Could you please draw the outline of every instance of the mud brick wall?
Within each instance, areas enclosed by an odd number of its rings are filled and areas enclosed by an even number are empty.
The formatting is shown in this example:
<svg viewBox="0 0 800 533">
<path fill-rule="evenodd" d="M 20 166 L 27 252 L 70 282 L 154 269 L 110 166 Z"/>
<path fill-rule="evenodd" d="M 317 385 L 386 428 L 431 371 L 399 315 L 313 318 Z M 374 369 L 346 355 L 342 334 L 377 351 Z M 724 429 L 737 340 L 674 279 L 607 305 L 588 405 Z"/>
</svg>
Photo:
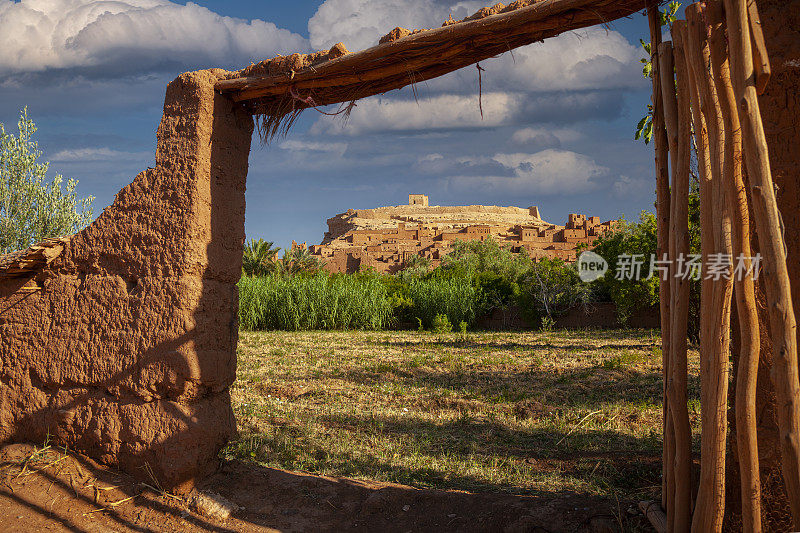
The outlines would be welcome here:
<svg viewBox="0 0 800 533">
<path fill-rule="evenodd" d="M 163 485 L 183 489 L 215 466 L 217 452 L 236 431 L 228 390 L 235 377 L 238 330 L 238 295 L 236 284 L 240 276 L 244 235 L 245 184 L 253 125 L 252 117 L 212 90 L 221 70 L 186 73 L 168 85 L 163 116 L 157 135 L 156 167 L 140 173 L 90 227 L 72 237 L 59 257 L 32 277 L 0 282 L 0 440 L 43 442 L 49 435 L 57 442 L 146 479 L 148 466 Z M 17 291 L 24 283 L 36 290 Z"/>
<path fill-rule="evenodd" d="M 759 102 L 769 149 L 770 161 L 778 205 L 784 222 L 788 271 L 792 287 L 792 297 L 795 315 L 800 318 L 800 196 L 800 108 L 800 0 L 757 0 L 772 70 L 772 76 Z M 765 531 L 791 531 L 791 516 L 782 476 L 778 427 L 775 412 L 775 398 L 770 375 L 772 368 L 772 347 L 769 330 L 766 298 L 763 285 L 757 282 L 757 295 L 761 336 L 760 361 L 757 390 L 758 441 L 762 492 L 762 520 Z M 732 447 L 728 457 L 726 528 L 732 530 L 740 529 L 739 515 L 741 511 L 735 433 L 737 429 L 732 409 L 729 415 Z M 733 339 L 734 365 L 737 365 L 738 347 L 736 316 L 734 311 L 734 334 Z M 751 235 L 754 251 L 758 251 L 758 238 L 754 231 L 751 199 Z M 730 388 L 729 401 L 732 406 L 735 396 L 735 381 Z"/>
</svg>

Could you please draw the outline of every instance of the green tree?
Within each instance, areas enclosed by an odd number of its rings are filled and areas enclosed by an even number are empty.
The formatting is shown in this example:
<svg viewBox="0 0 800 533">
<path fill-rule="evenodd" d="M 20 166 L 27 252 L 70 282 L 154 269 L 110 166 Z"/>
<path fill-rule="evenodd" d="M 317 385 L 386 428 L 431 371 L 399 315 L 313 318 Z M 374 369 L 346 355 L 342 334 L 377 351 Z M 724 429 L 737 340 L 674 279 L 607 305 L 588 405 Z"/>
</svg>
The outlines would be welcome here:
<svg viewBox="0 0 800 533">
<path fill-rule="evenodd" d="M 609 264 L 609 269 L 605 276 L 594 283 L 596 292 L 606 293 L 615 304 L 620 322 L 624 324 L 634 312 L 659 304 L 659 272 L 654 272 L 652 277 L 648 277 L 650 273 L 650 257 L 656 255 L 657 245 L 656 219 L 654 214 L 643 210 L 637 222 L 629 223 L 624 220 L 620 220 L 615 230 L 602 235 L 595 244 L 593 251 L 603 257 Z M 620 256 L 635 257 L 643 262 L 639 279 L 618 278 L 617 274 Z"/>
<path fill-rule="evenodd" d="M 455 271 L 470 275 L 487 272 L 495 274 L 511 282 L 517 282 L 528 270 L 531 264 L 530 257 L 525 253 L 513 253 L 508 246 L 503 246 L 493 238 L 490 237 L 483 241 L 463 241 L 457 240 L 452 243 L 451 252 L 444 258 L 442 268 L 446 270 Z"/>
<path fill-rule="evenodd" d="M 655 214 L 643 210 L 638 222 L 626 223 L 623 219 L 615 230 L 601 236 L 595 244 L 594 251 L 604 258 L 609 264 L 609 269 L 606 275 L 593 283 L 596 294 L 607 294 L 616 305 L 619 321 L 624 324 L 630 316 L 639 311 L 659 304 L 659 285 L 661 273 L 655 272 L 650 276 L 650 258 L 657 255 L 657 226 Z M 700 254 L 700 223 L 698 182 L 693 178 L 689 198 L 689 234 L 690 254 Z M 696 342 L 699 338 L 700 280 L 690 280 L 689 318 L 689 338 Z M 637 256 L 643 261 L 639 279 L 616 279 L 619 256 Z"/>
<path fill-rule="evenodd" d="M 6 133 L 4 125 L 0 122 L 0 254 L 22 249 L 48 238 L 74 234 L 90 223 L 93 217 L 91 205 L 95 198 L 90 196 L 79 200 L 76 194 L 77 180 L 71 179 L 64 185 L 62 176 L 58 173 L 49 183 L 46 178 L 49 167 L 49 162 L 38 162 L 42 154 L 33 138 L 37 129 L 33 121 L 27 118 L 27 108 L 21 111 L 18 127 L 18 135 Z"/>
<path fill-rule="evenodd" d="M 243 259 L 243 271 L 245 275 L 252 276 L 265 276 L 277 270 L 276 257 L 281 248 L 279 247 L 274 247 L 274 243 L 260 239 L 252 239 L 245 244 Z"/>
<path fill-rule="evenodd" d="M 531 266 L 525 280 L 521 285 L 522 289 L 521 300 L 526 308 L 541 319 L 546 318 L 550 321 L 577 305 L 586 304 L 590 301 L 591 293 L 590 285 L 581 281 L 576 268 L 574 264 L 568 264 L 559 259 L 542 258 L 536 261 L 531 262 Z"/>
</svg>

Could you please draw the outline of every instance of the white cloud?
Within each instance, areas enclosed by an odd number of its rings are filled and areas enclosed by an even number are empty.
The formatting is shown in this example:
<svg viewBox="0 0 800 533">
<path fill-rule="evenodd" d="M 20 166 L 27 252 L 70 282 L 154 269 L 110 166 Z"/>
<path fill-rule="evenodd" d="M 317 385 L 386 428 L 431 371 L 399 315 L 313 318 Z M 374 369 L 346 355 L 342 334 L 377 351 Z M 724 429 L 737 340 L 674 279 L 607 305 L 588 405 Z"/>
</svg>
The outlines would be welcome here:
<svg viewBox="0 0 800 533">
<path fill-rule="evenodd" d="M 482 74 L 483 91 L 494 91 L 501 90 L 516 91 L 523 89 L 529 92 L 596 90 L 646 88 L 650 84 L 642 77 L 639 59 L 644 56 L 641 48 L 632 44 L 618 32 L 595 27 L 567 33 L 516 49 L 497 58 L 484 61 L 480 63 L 485 70 Z M 427 82 L 433 90 L 454 92 L 478 91 L 478 76 L 475 68 L 464 68 L 453 75 Z"/>
<path fill-rule="evenodd" d="M 377 45 L 380 38 L 398 26 L 413 29 L 439 27 L 452 14 L 454 19 L 461 19 L 477 11 L 485 3 L 478 1 L 453 2 L 429 0 L 326 0 L 309 21 L 308 26 L 312 46 L 317 49 L 326 49 L 343 40 L 349 49 L 355 51 Z"/>
<path fill-rule="evenodd" d="M 164 0 L 24 0 L 20 2 L 0 0 L 0 75 L 79 67 L 95 69 L 96 75 L 142 72 L 172 64 L 217 66 L 221 64 L 242 64 L 271 57 L 276 54 L 308 50 L 308 43 L 303 37 L 261 20 L 248 21 L 222 16 L 191 2 L 184 5 Z"/>
<path fill-rule="evenodd" d="M 498 153 L 492 159 L 514 174 L 510 176 L 454 176 L 447 179 L 451 188 L 491 192 L 500 192 L 519 194 L 540 194 L 545 195 L 582 193 L 597 189 L 600 185 L 596 180 L 609 174 L 609 169 L 598 164 L 588 156 L 570 151 L 548 149 L 534 154 L 516 153 Z"/>
<path fill-rule="evenodd" d="M 75 162 L 98 161 L 133 161 L 140 160 L 149 161 L 152 157 L 152 153 L 148 152 L 129 152 L 119 151 L 107 148 L 80 148 L 78 149 L 72 149 L 62 150 L 49 157 L 50 161 L 61 162 Z"/>
<path fill-rule="evenodd" d="M 620 111 L 620 96 L 607 92 L 565 92 L 530 94 L 518 92 L 484 92 L 481 97 L 483 117 L 477 92 L 471 95 L 455 94 L 435 94 L 427 97 L 422 94 L 416 99 L 376 96 L 359 101 L 347 121 L 335 120 L 326 116 L 321 117 L 311 126 L 310 133 L 314 135 L 329 134 L 356 136 L 368 133 L 414 131 L 424 131 L 484 128 L 547 122 L 569 123 L 601 118 L 608 119 L 616 118 Z M 561 127 L 558 132 L 565 142 L 571 142 L 576 134 Z"/>
<path fill-rule="evenodd" d="M 312 134 L 337 133 L 356 135 L 372 132 L 387 131 L 422 130 L 479 127 L 495 127 L 509 122 L 522 108 L 523 95 L 507 93 L 491 93 L 482 95 L 483 120 L 479 109 L 478 96 L 467 96 L 448 94 L 419 99 L 418 101 L 378 97 L 372 97 L 359 102 L 343 128 L 339 123 L 323 117 L 314 124 L 311 130 Z"/>
</svg>

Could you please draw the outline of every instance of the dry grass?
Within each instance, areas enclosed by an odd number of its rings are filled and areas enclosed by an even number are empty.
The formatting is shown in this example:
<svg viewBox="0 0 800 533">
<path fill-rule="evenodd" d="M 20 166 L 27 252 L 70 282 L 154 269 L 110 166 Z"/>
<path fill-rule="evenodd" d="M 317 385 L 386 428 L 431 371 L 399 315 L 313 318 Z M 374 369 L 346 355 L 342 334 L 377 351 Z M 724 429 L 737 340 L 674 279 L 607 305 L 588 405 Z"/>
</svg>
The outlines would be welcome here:
<svg viewBox="0 0 800 533">
<path fill-rule="evenodd" d="M 422 332 L 281 332 L 241 333 L 238 379 L 231 392 L 241 434 L 223 453 L 275 467 L 431 487 L 476 491 L 505 491 L 525 494 L 564 491 L 574 491 L 623 499 L 655 497 L 660 491 L 661 423 L 661 349 L 656 331 L 596 331 L 592 332 L 431 334 Z M 690 352 L 690 413 L 697 442 L 699 418 L 698 353 Z"/>
</svg>

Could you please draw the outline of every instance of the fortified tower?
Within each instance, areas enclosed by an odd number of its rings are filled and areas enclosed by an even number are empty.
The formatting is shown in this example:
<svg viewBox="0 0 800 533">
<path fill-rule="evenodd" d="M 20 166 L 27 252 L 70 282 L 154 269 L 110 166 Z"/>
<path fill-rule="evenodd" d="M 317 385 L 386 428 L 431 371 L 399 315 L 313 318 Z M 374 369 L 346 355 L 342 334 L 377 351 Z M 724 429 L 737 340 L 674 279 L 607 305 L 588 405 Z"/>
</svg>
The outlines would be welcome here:
<svg viewBox="0 0 800 533">
<path fill-rule="evenodd" d="M 419 194 L 409 194 L 409 206 L 414 206 L 429 207 L 429 200 L 428 196 Z"/>
</svg>

